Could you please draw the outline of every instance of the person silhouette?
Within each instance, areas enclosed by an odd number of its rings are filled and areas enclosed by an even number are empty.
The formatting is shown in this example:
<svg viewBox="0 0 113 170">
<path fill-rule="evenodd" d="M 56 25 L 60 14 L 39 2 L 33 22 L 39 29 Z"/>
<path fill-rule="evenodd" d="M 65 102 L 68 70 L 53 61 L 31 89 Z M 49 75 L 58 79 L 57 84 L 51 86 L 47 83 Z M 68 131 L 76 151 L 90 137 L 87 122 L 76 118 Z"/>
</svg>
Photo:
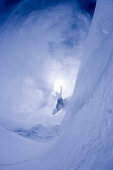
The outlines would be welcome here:
<svg viewBox="0 0 113 170">
<path fill-rule="evenodd" d="M 62 97 L 62 85 L 60 88 L 60 92 L 58 93 L 57 91 L 56 96 L 57 100 L 56 109 L 57 111 L 61 110 L 64 106 L 64 101 Z"/>
<path fill-rule="evenodd" d="M 52 114 L 55 114 L 59 111 L 64 107 L 64 101 L 62 97 L 62 85 L 60 88 L 60 92 L 56 92 L 54 97 L 55 97 L 57 101 L 56 106 L 56 108 L 54 109 Z"/>
<path fill-rule="evenodd" d="M 57 100 L 56 107 L 55 109 L 54 109 L 52 114 L 55 114 L 59 111 L 64 107 L 64 100 L 62 96 L 62 85 L 60 88 L 60 92 L 56 92 L 55 95 L 56 96 L 52 96 Z"/>
</svg>

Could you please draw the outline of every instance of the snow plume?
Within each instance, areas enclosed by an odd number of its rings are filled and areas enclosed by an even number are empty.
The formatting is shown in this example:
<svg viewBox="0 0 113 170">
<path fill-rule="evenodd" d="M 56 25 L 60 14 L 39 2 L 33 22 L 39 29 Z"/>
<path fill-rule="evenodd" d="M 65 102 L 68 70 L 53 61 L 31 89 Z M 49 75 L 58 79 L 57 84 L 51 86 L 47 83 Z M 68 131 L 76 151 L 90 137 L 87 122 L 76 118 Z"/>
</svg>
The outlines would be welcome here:
<svg viewBox="0 0 113 170">
<path fill-rule="evenodd" d="M 24 16 L 18 15 L 18 8 L 23 9 L 23 3 L 21 3 L 10 15 L 5 24 L 1 27 L 0 40 L 0 56 L 1 58 L 0 67 L 0 117 L 1 121 L 8 125 L 25 126 L 29 126 L 33 125 L 37 123 L 51 124 L 57 121 L 51 121 L 54 119 L 52 115 L 51 117 L 52 110 L 55 106 L 55 102 L 52 96 L 55 92 L 53 87 L 56 80 L 60 79 L 64 80 L 67 87 L 63 93 L 63 98 L 68 97 L 72 94 L 80 63 L 81 55 L 81 50 L 83 47 L 84 40 L 87 35 L 90 22 L 90 17 L 83 14 L 76 8 L 76 10 L 73 9 L 71 4 L 64 4 L 33 12 L 28 15 Z M 58 121 L 63 117 L 59 116 Z"/>
</svg>

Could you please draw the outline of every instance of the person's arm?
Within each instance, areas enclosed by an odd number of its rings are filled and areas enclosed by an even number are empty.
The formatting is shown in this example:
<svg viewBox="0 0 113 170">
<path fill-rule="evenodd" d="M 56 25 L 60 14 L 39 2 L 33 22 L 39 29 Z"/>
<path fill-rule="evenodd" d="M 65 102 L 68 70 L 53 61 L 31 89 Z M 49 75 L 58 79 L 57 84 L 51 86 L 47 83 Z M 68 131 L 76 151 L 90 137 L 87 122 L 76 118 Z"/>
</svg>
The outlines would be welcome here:
<svg viewBox="0 0 113 170">
<path fill-rule="evenodd" d="M 62 96 L 62 85 L 60 88 L 60 96 Z"/>
</svg>

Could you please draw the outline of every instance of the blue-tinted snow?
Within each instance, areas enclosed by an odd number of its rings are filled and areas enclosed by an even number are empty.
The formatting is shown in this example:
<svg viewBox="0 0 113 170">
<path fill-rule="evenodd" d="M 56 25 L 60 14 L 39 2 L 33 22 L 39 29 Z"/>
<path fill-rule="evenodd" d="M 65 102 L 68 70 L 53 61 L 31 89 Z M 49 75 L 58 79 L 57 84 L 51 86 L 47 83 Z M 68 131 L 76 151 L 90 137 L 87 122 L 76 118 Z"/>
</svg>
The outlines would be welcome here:
<svg viewBox="0 0 113 170">
<path fill-rule="evenodd" d="M 46 143 L 38 143 L 37 141 L 29 140 L 20 136 L 1 127 L 0 130 L 1 138 L 0 142 L 1 150 L 0 161 L 1 167 L 0 165 L 1 170 L 32 170 L 77 170 L 112 170 L 113 168 L 113 110 L 113 52 L 113 19 L 113 0 L 97 0 L 97 6 L 89 34 L 85 43 L 83 51 L 82 64 L 78 76 L 75 87 L 74 93 L 68 109 L 67 110 L 62 128 L 61 127 L 62 132 L 57 138 Z"/>
</svg>

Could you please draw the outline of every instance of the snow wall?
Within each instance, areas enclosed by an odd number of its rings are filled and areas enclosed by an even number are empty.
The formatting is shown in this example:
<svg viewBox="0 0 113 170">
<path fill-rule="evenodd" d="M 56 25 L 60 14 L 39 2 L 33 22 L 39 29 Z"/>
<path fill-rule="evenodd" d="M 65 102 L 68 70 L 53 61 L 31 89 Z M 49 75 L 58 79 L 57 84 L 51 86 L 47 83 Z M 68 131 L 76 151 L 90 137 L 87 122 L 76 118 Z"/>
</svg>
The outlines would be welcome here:
<svg viewBox="0 0 113 170">
<path fill-rule="evenodd" d="M 110 58 L 111 58 L 112 48 L 113 48 L 112 41 L 113 41 L 111 37 L 113 36 L 113 17 L 113 1 L 107 0 L 109 1 L 99 0 L 97 2 L 97 6 L 93 20 L 88 37 L 84 48 L 83 55 L 84 59 L 82 62 L 81 68 L 76 83 L 73 95 L 71 102 L 71 111 L 74 115 L 80 110 L 93 94 L 93 93 L 101 82 L 101 79 L 105 69 L 108 67 Z M 70 111 L 69 110 L 69 114 L 71 118 L 74 117 L 70 115 Z"/>
<path fill-rule="evenodd" d="M 64 131 L 60 138 L 52 149 L 41 159 L 37 160 L 37 163 L 34 161 L 28 164 L 27 169 L 31 167 L 35 170 L 36 164 L 40 170 L 104 170 L 113 170 L 113 132 L 113 94 L 113 36 L 113 0 L 98 0 L 92 24 L 85 46 L 83 54 L 84 56 L 84 60 L 82 63 L 71 102 L 66 117 L 64 121 L 67 120 L 67 123 L 64 122 Z"/>
<path fill-rule="evenodd" d="M 64 130 L 53 147 L 45 154 L 38 156 L 34 157 L 26 163 L 16 166 L 9 167 L 5 167 L 5 170 L 32 170 L 30 169 L 37 170 L 113 170 L 113 103 L 113 40 L 113 0 L 98 0 L 93 21 L 85 46 L 83 54 L 84 56 L 84 60 L 82 63 L 81 67 L 76 84 L 72 99 L 63 124 Z"/>
</svg>

